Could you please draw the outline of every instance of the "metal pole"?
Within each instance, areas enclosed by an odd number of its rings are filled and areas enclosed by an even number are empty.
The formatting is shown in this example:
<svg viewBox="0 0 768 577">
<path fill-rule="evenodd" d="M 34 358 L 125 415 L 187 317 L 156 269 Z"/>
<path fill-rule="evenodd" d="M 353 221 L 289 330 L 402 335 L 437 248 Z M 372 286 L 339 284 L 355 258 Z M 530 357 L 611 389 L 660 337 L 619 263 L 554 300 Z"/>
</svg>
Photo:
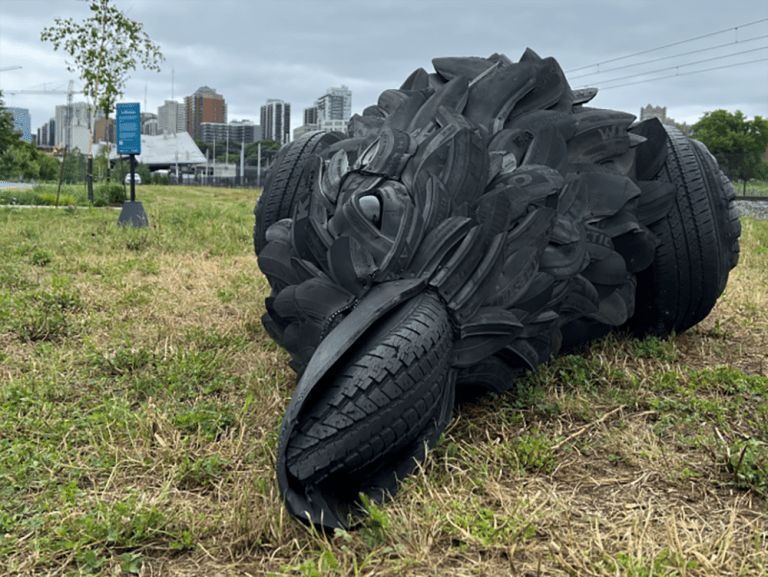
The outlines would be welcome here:
<svg viewBox="0 0 768 577">
<path fill-rule="evenodd" d="M 136 154 L 130 154 L 130 159 L 131 187 L 131 202 L 135 202 L 135 180 Z"/>
<path fill-rule="evenodd" d="M 258 143 L 257 168 L 257 187 L 260 188 L 261 186 L 260 182 L 261 168 L 261 142 Z"/>
<path fill-rule="evenodd" d="M 244 136 L 242 141 L 241 144 L 240 167 L 240 184 L 241 186 L 245 186 L 244 172 Z"/>
</svg>

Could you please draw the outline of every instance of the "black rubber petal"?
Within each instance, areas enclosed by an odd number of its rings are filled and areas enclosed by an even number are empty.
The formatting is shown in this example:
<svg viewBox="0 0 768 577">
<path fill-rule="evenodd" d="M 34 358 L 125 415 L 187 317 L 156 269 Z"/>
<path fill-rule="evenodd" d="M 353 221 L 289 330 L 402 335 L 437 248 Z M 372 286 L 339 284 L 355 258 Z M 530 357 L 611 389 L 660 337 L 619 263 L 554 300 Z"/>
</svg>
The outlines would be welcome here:
<svg viewBox="0 0 768 577">
<path fill-rule="evenodd" d="M 386 118 L 384 127 L 388 127 L 394 131 L 406 131 L 414 117 L 434 91 L 431 87 L 427 89 L 411 92 L 403 103 Z"/>
<path fill-rule="evenodd" d="M 573 92 L 573 102 L 574 106 L 578 105 L 582 105 L 587 103 L 591 101 L 597 94 L 599 90 L 595 87 L 586 87 L 588 88 L 574 89 Z"/>
<path fill-rule="evenodd" d="M 520 59 L 520 63 L 530 64 L 534 67 L 535 83 L 534 88 L 516 103 L 510 115 L 511 118 L 523 115 L 534 110 L 546 109 L 558 103 L 565 90 L 568 86 L 565 76 L 558 63 L 552 57 L 543 59 L 528 47 Z"/>
<path fill-rule="evenodd" d="M 384 120 L 384 116 L 370 116 L 353 114 L 348 123 L 348 131 L 352 138 L 347 140 L 355 140 L 359 138 L 364 138 L 374 134 L 377 134 L 383 124 Z M 359 141 L 355 141 L 357 146 Z"/>
<path fill-rule="evenodd" d="M 329 268 L 333 279 L 342 287 L 359 298 L 372 286 L 374 278 L 378 274 L 378 269 L 371 254 L 354 238 L 350 236 L 343 236 L 335 240 L 328 251 Z"/>
<path fill-rule="evenodd" d="M 555 110 L 536 110 L 523 115 L 510 118 L 505 125 L 505 130 L 520 130 L 534 134 L 541 130 L 547 126 L 554 126 L 562 135 L 567 141 L 575 135 L 579 125 L 578 116 L 571 113 L 570 110 L 566 112 Z"/>
<path fill-rule="evenodd" d="M 584 239 L 576 242 L 563 245 L 548 245 L 545 249 L 540 259 L 539 266 L 540 270 L 549 274 L 557 280 L 567 278 L 580 272 L 589 264 L 589 258 L 586 249 L 586 244 Z"/>
<path fill-rule="evenodd" d="M 641 193 L 638 206 L 636 213 L 638 221 L 642 224 L 648 226 L 659 221 L 667 216 L 675 201 L 676 192 L 674 184 L 667 182 L 653 180 L 655 181 L 642 181 L 638 182 Z"/>
<path fill-rule="evenodd" d="M 573 243 L 586 238 L 586 234 L 583 224 L 575 222 L 560 215 L 558 215 L 556 222 L 549 239 L 549 244 L 561 245 Z"/>
<path fill-rule="evenodd" d="M 452 256 L 430 281 L 430 285 L 436 290 L 445 301 L 450 301 L 469 279 L 477 264 L 485 251 L 481 226 L 475 225 L 464 238 Z"/>
<path fill-rule="evenodd" d="M 638 223 L 635 215 L 622 209 L 613 216 L 593 222 L 592 225 L 606 235 L 612 238 L 631 232 L 640 231 L 640 226 Z"/>
<path fill-rule="evenodd" d="M 568 142 L 569 162 L 574 163 L 584 162 L 595 163 L 624 154 L 629 148 L 630 143 L 627 128 L 636 117 L 628 113 L 599 109 L 594 109 L 583 107 L 576 116 L 579 123 L 576 133 Z"/>
<path fill-rule="evenodd" d="M 489 393 L 499 394 L 511 390 L 515 385 L 517 376 L 521 369 L 515 369 L 502 359 L 496 356 L 490 356 L 467 368 L 459 370 L 456 379 L 456 401 L 458 405 L 476 400 L 479 396 Z"/>
<path fill-rule="evenodd" d="M 459 244 L 476 224 L 474 220 L 468 217 L 452 216 L 444 221 L 427 233 L 406 271 L 409 276 L 430 278 L 453 248 Z"/>
<path fill-rule="evenodd" d="M 528 203 L 540 206 L 550 206 L 550 202 L 554 205 L 564 183 L 564 177 L 556 170 L 547 166 L 529 164 L 518 168 L 509 174 L 495 180 L 523 189 L 528 195 Z"/>
<path fill-rule="evenodd" d="M 267 243 L 258 256 L 258 264 L 260 269 L 264 273 L 273 289 L 278 292 L 287 286 L 296 284 L 300 281 L 291 265 L 291 247 L 289 243 L 273 241 Z"/>
<path fill-rule="evenodd" d="M 624 258 L 617 252 L 615 251 L 607 257 L 598 261 L 591 262 L 581 274 L 592 283 L 597 284 L 618 286 L 624 283 L 629 275 Z"/>
<path fill-rule="evenodd" d="M 612 327 L 619 327 L 626 323 L 629 318 L 634 314 L 635 302 L 636 281 L 634 276 L 630 276 L 623 285 L 612 292 L 608 297 L 601 299 L 598 313 L 589 316 L 589 317 Z"/>
<path fill-rule="evenodd" d="M 566 174 L 568 166 L 568 152 L 565 140 L 559 130 L 551 125 L 547 125 L 536 133 L 520 165 L 542 165 L 554 169 L 562 175 Z"/>
<path fill-rule="evenodd" d="M 278 294 L 273 303 L 273 307 L 280 317 L 288 320 L 309 321 L 315 322 L 324 327 L 328 326 L 331 318 L 341 311 L 348 309 L 355 301 L 354 295 L 329 279 L 316 277 L 308 280 L 298 285 L 289 286 Z"/>
<path fill-rule="evenodd" d="M 409 98 L 409 94 L 402 90 L 392 89 L 387 89 L 380 94 L 377 104 L 380 109 L 386 112 L 387 117 L 390 115 Z"/>
<path fill-rule="evenodd" d="M 656 118 L 651 118 L 629 128 L 633 134 L 644 137 L 647 141 L 637 146 L 636 157 L 636 176 L 638 180 L 651 180 L 658 174 L 667 157 L 667 132 L 661 122 Z"/>
<path fill-rule="evenodd" d="M 488 147 L 489 152 L 500 151 L 514 155 L 517 165 L 521 161 L 534 137 L 534 133 L 529 130 L 514 128 L 505 128 L 494 135 L 491 140 Z"/>
<path fill-rule="evenodd" d="M 429 87 L 429 74 L 422 68 L 418 68 L 412 73 L 400 87 L 401 90 L 421 90 Z"/>
<path fill-rule="evenodd" d="M 591 261 L 601 260 L 608 257 L 615 249 L 612 239 L 606 234 L 590 225 L 586 225 L 585 228 L 586 247 Z"/>
<path fill-rule="evenodd" d="M 603 173 L 585 173 L 580 175 L 575 185 L 584 187 L 588 190 L 587 197 L 587 209 L 583 216 L 585 220 L 592 221 L 614 215 L 626 207 L 630 201 L 640 196 L 642 190 L 629 179 L 619 175 Z"/>
<path fill-rule="evenodd" d="M 655 252 L 660 242 L 656 236 L 643 226 L 641 230 L 620 235 L 613 239 L 613 243 L 617 252 L 624 258 L 628 272 L 633 273 L 639 272 L 649 267 L 652 263 L 655 256 Z"/>
<path fill-rule="evenodd" d="M 503 250 L 505 237 L 504 233 L 499 233 L 493 239 L 488 247 L 484 256 L 467 281 L 448 303 L 448 308 L 453 311 L 457 322 L 462 323 L 472 317 L 478 310 L 493 286 L 493 280 L 497 277 L 503 262 Z"/>
<path fill-rule="evenodd" d="M 553 293 L 555 283 L 555 279 L 550 275 L 539 271 L 534 277 L 525 293 L 511 305 L 510 309 L 525 323 L 531 316 L 539 314 L 548 303 Z"/>
<path fill-rule="evenodd" d="M 464 77 L 457 77 L 439 88 L 435 92 L 418 111 L 411 121 L 408 127 L 408 131 L 412 133 L 417 130 L 429 132 L 437 127 L 437 111 L 440 106 L 445 107 L 458 113 L 462 112 L 466 104 L 468 97 L 468 80 Z"/>
<path fill-rule="evenodd" d="M 494 283 L 493 289 L 486 298 L 485 303 L 492 306 L 503 307 L 511 306 L 517 299 L 527 291 L 533 281 L 538 270 L 538 264 L 540 253 L 535 247 L 523 247 L 506 258 Z"/>
<path fill-rule="evenodd" d="M 505 65 L 499 62 L 473 79 L 469 87 L 469 95 L 464 114 L 473 124 L 485 127 L 492 134 L 501 130 L 513 108 L 523 97 L 534 89 L 536 82 L 535 67 L 527 63 L 521 63 Z"/>
<path fill-rule="evenodd" d="M 383 108 L 377 105 L 372 105 L 365 108 L 362 113 L 363 117 L 368 117 L 385 119 L 389 113 Z"/>
<path fill-rule="evenodd" d="M 410 157 L 416 152 L 417 145 L 407 132 L 400 130 L 394 130 L 386 126 L 381 130 L 379 138 L 362 154 L 354 168 L 368 175 L 376 175 L 394 179 L 398 179 Z"/>
<path fill-rule="evenodd" d="M 473 57 L 441 57 L 432 59 L 432 63 L 437 73 L 444 78 L 449 81 L 457 77 L 464 77 L 470 80 L 489 69 L 495 63 L 487 58 Z"/>
</svg>

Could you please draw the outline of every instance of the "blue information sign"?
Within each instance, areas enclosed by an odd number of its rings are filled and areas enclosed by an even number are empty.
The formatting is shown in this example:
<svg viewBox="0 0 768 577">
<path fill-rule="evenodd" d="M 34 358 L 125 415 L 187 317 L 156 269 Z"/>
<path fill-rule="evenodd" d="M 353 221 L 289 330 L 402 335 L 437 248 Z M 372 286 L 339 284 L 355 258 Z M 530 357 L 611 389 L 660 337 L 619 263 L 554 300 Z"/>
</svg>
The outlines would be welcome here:
<svg viewBox="0 0 768 577">
<path fill-rule="evenodd" d="M 116 134 L 119 154 L 141 154 L 140 113 L 139 103 L 121 103 L 116 105 L 117 110 L 116 127 Z"/>
</svg>

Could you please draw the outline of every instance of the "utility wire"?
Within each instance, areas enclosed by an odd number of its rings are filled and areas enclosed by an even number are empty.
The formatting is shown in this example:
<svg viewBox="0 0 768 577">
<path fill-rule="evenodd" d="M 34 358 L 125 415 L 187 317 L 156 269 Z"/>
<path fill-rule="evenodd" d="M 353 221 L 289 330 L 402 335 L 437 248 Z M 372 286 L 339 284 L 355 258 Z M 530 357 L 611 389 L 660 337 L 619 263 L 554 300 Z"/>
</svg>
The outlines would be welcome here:
<svg viewBox="0 0 768 577">
<path fill-rule="evenodd" d="M 768 21 L 768 18 L 763 19 L 746 24 L 711 33 L 686 40 L 680 41 L 666 45 L 624 56 L 611 59 L 594 64 L 584 66 L 566 71 L 566 73 L 574 72 L 588 68 L 621 60 L 675 46 L 724 33 L 732 30 L 736 30 L 763 22 Z"/>
<path fill-rule="evenodd" d="M 670 70 L 674 70 L 685 67 L 699 64 L 713 61 L 751 52 L 768 49 L 768 46 L 765 46 L 748 50 L 721 56 L 706 59 L 698 61 L 669 67 L 630 75 L 596 82 L 595 84 L 599 84 L 602 82 L 613 82 L 660 72 L 664 72 Z"/>
<path fill-rule="evenodd" d="M 739 41 L 739 40 L 711 47 L 696 50 L 683 53 L 645 61 L 633 64 L 625 65 L 589 73 L 569 78 L 569 80 L 573 80 L 586 77 L 638 66 L 679 57 L 721 48 L 739 43 L 745 43 L 756 40 L 768 38 L 768 35 L 764 35 Z"/>
<path fill-rule="evenodd" d="M 672 78 L 716 70 L 734 67 L 759 62 L 768 61 L 768 58 L 764 58 L 755 60 L 717 67 L 683 73 L 681 74 L 673 74 L 665 76 L 636 81 L 614 86 L 600 88 L 601 91 L 642 83 L 665 79 Z"/>
</svg>

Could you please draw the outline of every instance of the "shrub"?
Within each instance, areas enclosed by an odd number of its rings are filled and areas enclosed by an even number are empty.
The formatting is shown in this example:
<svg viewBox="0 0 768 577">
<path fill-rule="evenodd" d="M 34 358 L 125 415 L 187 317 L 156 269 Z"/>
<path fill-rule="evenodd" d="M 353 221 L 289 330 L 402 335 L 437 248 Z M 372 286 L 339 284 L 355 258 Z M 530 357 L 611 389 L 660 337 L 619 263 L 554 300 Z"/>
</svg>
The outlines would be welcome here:
<svg viewBox="0 0 768 577">
<path fill-rule="evenodd" d="M 57 194 L 55 193 L 46 192 L 39 194 L 37 205 L 56 206 Z M 77 203 L 75 198 L 68 194 L 60 194 L 58 198 L 58 206 L 63 206 L 76 205 Z"/>
<path fill-rule="evenodd" d="M 113 204 L 120 204 L 126 200 L 126 194 L 123 185 L 112 182 L 113 183 L 103 183 L 98 186 L 94 192 L 94 206 L 105 206 Z"/>
</svg>

